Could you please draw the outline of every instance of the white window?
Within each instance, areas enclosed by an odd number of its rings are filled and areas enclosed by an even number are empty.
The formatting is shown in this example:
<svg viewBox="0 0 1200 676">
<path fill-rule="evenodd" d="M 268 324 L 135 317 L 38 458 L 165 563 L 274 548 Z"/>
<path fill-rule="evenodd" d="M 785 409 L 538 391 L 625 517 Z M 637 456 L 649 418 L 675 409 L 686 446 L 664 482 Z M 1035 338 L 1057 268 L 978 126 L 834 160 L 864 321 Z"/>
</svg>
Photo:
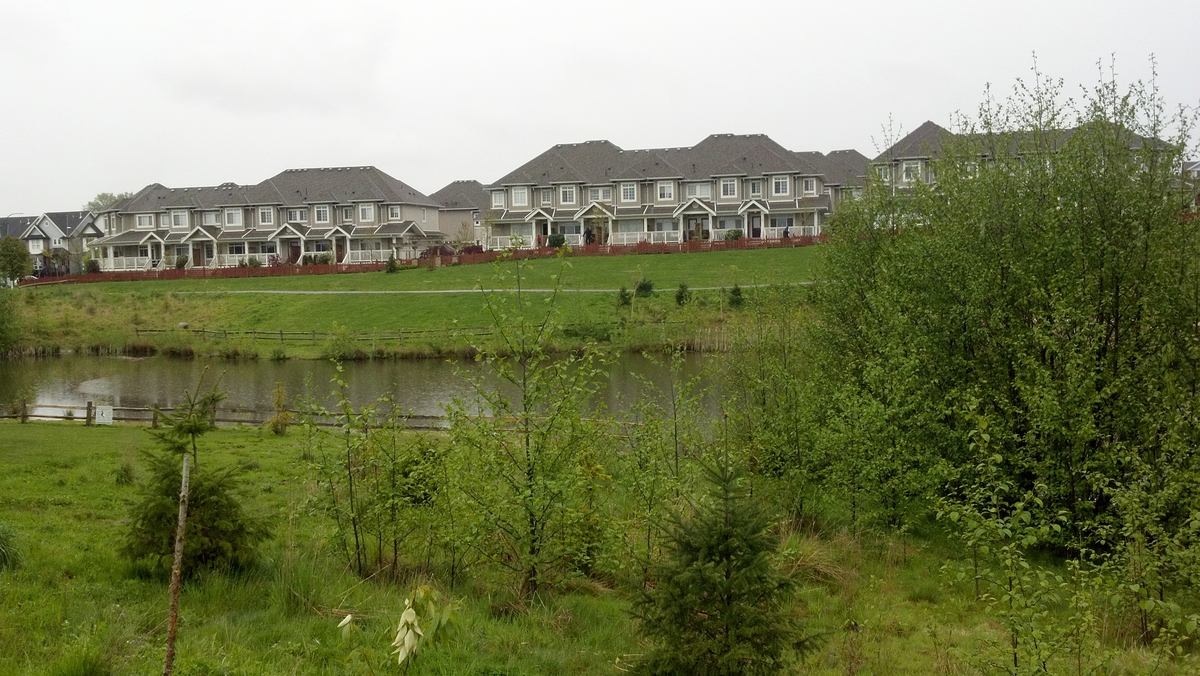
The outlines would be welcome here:
<svg viewBox="0 0 1200 676">
<path fill-rule="evenodd" d="M 774 176 L 772 182 L 772 195 L 777 196 L 788 195 L 790 191 L 789 189 L 790 179 L 788 176 Z"/>
<path fill-rule="evenodd" d="M 32 239 L 28 241 L 28 248 L 30 253 L 37 254 L 42 252 L 43 248 L 43 243 L 41 239 Z"/>
<path fill-rule="evenodd" d="M 422 216 L 422 223 L 427 222 L 427 208 L 422 208 L 421 212 Z"/>
<path fill-rule="evenodd" d="M 154 216 L 150 214 L 139 214 L 136 218 L 136 228 L 154 228 Z"/>
<path fill-rule="evenodd" d="M 890 167 L 886 166 L 876 166 L 876 172 L 877 178 L 881 181 L 886 182 L 890 182 L 891 174 Z"/>
<path fill-rule="evenodd" d="M 374 205 L 367 203 L 359 205 L 359 222 L 370 222 L 374 220 Z"/>
<path fill-rule="evenodd" d="M 305 223 L 308 221 L 308 208 L 303 208 L 301 209 L 288 209 L 288 222 Z"/>
<path fill-rule="evenodd" d="M 272 225 L 273 223 L 274 212 L 273 208 L 267 207 L 263 207 L 258 210 L 258 221 L 260 225 Z"/>
<path fill-rule="evenodd" d="M 770 226 L 773 228 L 789 228 L 794 227 L 794 216 L 772 216 L 770 219 Z"/>
<path fill-rule="evenodd" d="M 589 188 L 589 200 L 593 202 L 611 202 L 612 198 L 612 189 L 608 187 L 601 187 L 597 188 Z"/>
<path fill-rule="evenodd" d="M 401 216 L 401 209 L 399 205 L 389 205 L 388 212 L 388 216 L 390 220 L 399 220 Z"/>
<path fill-rule="evenodd" d="M 344 223 L 353 223 L 353 217 L 354 211 L 353 207 L 343 207 L 341 211 L 342 221 Z"/>
<path fill-rule="evenodd" d="M 225 223 L 226 227 L 240 227 L 242 224 L 242 213 L 240 209 L 227 209 L 225 212 Z"/>
<path fill-rule="evenodd" d="M 762 180 L 750 180 L 750 197 L 762 197 Z"/>
<path fill-rule="evenodd" d="M 149 246 L 142 245 L 138 247 L 138 257 L 149 257 Z"/>
<path fill-rule="evenodd" d="M 574 204 L 576 199 L 575 196 L 575 187 L 570 185 L 560 186 L 560 203 L 565 204 Z"/>
<path fill-rule="evenodd" d="M 657 183 L 658 193 L 658 201 L 674 200 L 673 192 L 674 188 L 674 183 L 669 181 L 663 181 Z"/>
<path fill-rule="evenodd" d="M 260 243 L 258 247 L 259 249 L 259 253 L 270 254 L 276 253 L 276 246 L 274 242 L 270 242 L 268 243 Z"/>
<path fill-rule="evenodd" d="M 686 186 L 686 196 L 689 198 L 709 198 L 711 195 L 711 187 L 709 183 L 693 183 Z"/>
<path fill-rule="evenodd" d="M 190 246 L 187 245 L 175 246 L 175 255 L 178 257 L 185 257 L 189 256 L 190 252 Z"/>
<path fill-rule="evenodd" d="M 919 161 L 905 161 L 902 166 L 903 178 L 904 182 L 909 182 L 909 183 L 918 181 L 920 177 L 920 165 Z"/>
<path fill-rule="evenodd" d="M 505 196 L 503 191 L 494 191 L 492 194 L 492 209 L 505 209 Z"/>
<path fill-rule="evenodd" d="M 54 239 L 53 240 L 53 247 L 57 248 L 62 246 L 62 242 L 61 238 L 56 238 Z"/>
<path fill-rule="evenodd" d="M 230 243 L 228 246 L 228 253 L 231 255 L 242 255 L 246 253 L 245 247 L 245 243 L 237 242 L 239 243 Z"/>
<path fill-rule="evenodd" d="M 739 229 L 742 227 L 741 222 L 741 218 L 737 217 L 730 217 L 728 218 L 721 218 L 717 220 L 716 229 Z"/>
<path fill-rule="evenodd" d="M 803 190 L 805 194 L 816 194 L 816 178 L 803 178 Z"/>
<path fill-rule="evenodd" d="M 515 208 L 518 207 L 528 207 L 528 189 L 525 187 L 515 187 L 511 189 L 512 206 Z"/>
<path fill-rule="evenodd" d="M 220 217 L 219 212 L 204 212 L 202 215 L 202 224 L 206 226 L 214 226 L 219 225 Z"/>
<path fill-rule="evenodd" d="M 329 207 L 326 205 L 322 205 L 315 207 L 315 223 L 329 223 L 330 217 Z"/>
<path fill-rule="evenodd" d="M 179 229 L 184 229 L 188 227 L 188 214 L 184 211 L 173 211 L 171 215 L 172 221 L 172 228 Z"/>
<path fill-rule="evenodd" d="M 542 206 L 552 206 L 553 202 L 553 189 L 542 189 L 540 201 Z"/>
<path fill-rule="evenodd" d="M 170 227 L 170 215 L 167 213 L 165 213 L 160 215 L 159 223 L 161 227 L 166 228 Z"/>
<path fill-rule="evenodd" d="M 637 187 L 635 183 L 623 183 L 621 186 L 621 198 L 623 202 L 635 202 L 637 199 Z"/>
<path fill-rule="evenodd" d="M 721 197 L 726 198 L 737 198 L 737 179 L 733 178 L 723 178 L 720 183 Z"/>
<path fill-rule="evenodd" d="M 675 231 L 679 229 L 679 221 L 672 219 L 656 219 L 652 224 L 653 231 Z"/>
</svg>

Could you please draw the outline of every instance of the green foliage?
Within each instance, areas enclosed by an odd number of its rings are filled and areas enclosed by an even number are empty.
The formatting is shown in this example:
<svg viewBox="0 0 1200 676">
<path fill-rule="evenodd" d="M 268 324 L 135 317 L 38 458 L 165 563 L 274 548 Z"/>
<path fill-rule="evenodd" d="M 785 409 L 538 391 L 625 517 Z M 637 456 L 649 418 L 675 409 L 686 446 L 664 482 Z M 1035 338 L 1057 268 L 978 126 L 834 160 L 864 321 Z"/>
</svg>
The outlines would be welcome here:
<svg viewBox="0 0 1200 676">
<path fill-rule="evenodd" d="M 684 306 L 691 302 L 692 297 L 692 293 L 685 282 L 680 282 L 675 295 L 675 301 L 678 306 Z"/>
<path fill-rule="evenodd" d="M 119 549 L 121 555 L 135 565 L 145 565 L 152 574 L 164 574 L 171 569 L 182 482 L 179 459 L 184 453 L 196 460 L 190 474 L 182 574 L 188 578 L 207 568 L 243 568 L 254 559 L 256 545 L 268 535 L 265 522 L 246 513 L 236 496 L 239 470 L 236 466 L 203 469 L 198 457 L 198 440 L 213 428 L 211 420 L 223 396 L 216 390 L 201 396 L 198 391 L 188 393 L 185 402 L 172 412 L 158 412 L 163 429 L 152 433 L 159 443 L 160 450 L 142 452 L 149 476 L 140 490 L 140 499 L 131 506 L 129 525 Z"/>
<path fill-rule="evenodd" d="M 259 258 L 255 257 L 253 258 L 249 258 L 247 262 L 248 267 L 253 268 L 257 268 L 262 267 L 263 263 Z"/>
<path fill-rule="evenodd" d="M 21 562 L 21 552 L 18 546 L 18 537 L 16 531 L 9 525 L 0 521 L 0 572 L 16 568 Z"/>
<path fill-rule="evenodd" d="M 643 633 L 658 643 L 637 667 L 640 674 L 770 674 L 782 672 L 792 651 L 805 646 L 797 619 L 785 605 L 793 584 L 778 570 L 773 557 L 779 541 L 770 531 L 772 523 L 761 502 L 751 496 L 741 471 L 726 457 L 705 471 L 709 486 L 707 498 L 699 503 L 690 518 L 678 518 L 670 533 L 670 559 L 655 570 L 658 584 L 636 601 L 636 616 L 641 620 Z"/>
<path fill-rule="evenodd" d="M 277 381 L 275 387 L 272 391 L 274 414 L 268 421 L 267 425 L 274 434 L 282 436 L 286 433 L 288 428 L 292 421 L 292 414 L 290 410 L 290 402 L 285 389 L 281 381 Z"/>
<path fill-rule="evenodd" d="M 635 288 L 635 295 L 640 298 L 652 297 L 654 290 L 654 283 L 649 279 L 644 278 L 639 280 Z"/>
<path fill-rule="evenodd" d="M 0 357 L 17 347 L 20 341 L 22 324 L 20 315 L 21 311 L 17 301 L 17 291 L 0 288 Z"/>
<path fill-rule="evenodd" d="M 25 244 L 15 236 L 6 236 L 0 239 L 0 280 L 19 280 L 32 273 L 33 265 L 32 258 Z"/>
<path fill-rule="evenodd" d="M 728 303 L 731 308 L 739 308 L 744 305 L 745 299 L 741 287 L 736 284 L 728 291 Z"/>
<path fill-rule="evenodd" d="M 120 486 L 126 486 L 135 484 L 136 480 L 136 473 L 132 462 L 127 459 L 114 471 L 114 484 Z"/>
<path fill-rule="evenodd" d="M 387 261 L 385 271 L 387 274 L 391 274 L 395 273 L 399 271 L 399 266 L 397 262 L 394 254 L 388 256 L 389 257 Z"/>
<path fill-rule="evenodd" d="M 174 265 L 175 269 L 182 269 L 186 268 L 189 258 L 188 256 L 184 255 L 180 255 L 175 257 Z"/>
<path fill-rule="evenodd" d="M 554 248 L 560 248 L 566 245 L 566 239 L 564 234 L 558 233 L 549 235 L 547 242 L 547 246 Z"/>
<path fill-rule="evenodd" d="M 724 241 L 733 241 L 740 240 L 743 236 L 743 231 L 740 229 L 730 229 L 725 231 Z"/>
<path fill-rule="evenodd" d="M 93 211 L 101 211 L 111 206 L 120 200 L 132 197 L 134 193 L 128 192 L 124 192 L 115 194 L 108 192 L 101 192 L 83 206 L 84 210 Z"/>
<path fill-rule="evenodd" d="M 98 259 L 92 258 L 88 258 L 84 263 L 84 272 L 88 274 L 96 274 L 101 272 L 101 265 Z"/>
<path fill-rule="evenodd" d="M 322 357 L 331 360 L 342 361 L 369 360 L 370 355 L 359 342 L 352 331 L 345 325 L 338 322 L 334 322 L 329 336 L 325 342 L 322 351 Z"/>
<path fill-rule="evenodd" d="M 617 294 L 617 303 L 618 307 L 626 307 L 632 305 L 633 294 L 625 286 L 621 286 Z"/>
<path fill-rule="evenodd" d="M 593 399 L 606 363 L 593 347 L 566 355 L 551 355 L 548 348 L 559 330 L 554 292 L 547 302 L 550 310 L 533 312 L 530 295 L 521 292 L 524 261 L 518 263 L 514 277 L 507 280 L 497 268 L 502 287 L 516 290 L 487 294 L 486 303 L 496 331 L 494 344 L 478 346 L 476 361 L 484 365 L 487 379 L 479 372 L 465 372 L 476 404 L 457 399 L 449 408 L 454 469 L 469 522 L 469 543 L 481 555 L 512 572 L 522 595 L 534 593 L 556 574 L 591 566 L 605 521 L 599 518 L 600 484 L 606 482 L 605 427 L 598 419 Z M 560 272 L 567 264 L 560 258 Z M 481 408 L 488 417 L 476 415 Z"/>
</svg>

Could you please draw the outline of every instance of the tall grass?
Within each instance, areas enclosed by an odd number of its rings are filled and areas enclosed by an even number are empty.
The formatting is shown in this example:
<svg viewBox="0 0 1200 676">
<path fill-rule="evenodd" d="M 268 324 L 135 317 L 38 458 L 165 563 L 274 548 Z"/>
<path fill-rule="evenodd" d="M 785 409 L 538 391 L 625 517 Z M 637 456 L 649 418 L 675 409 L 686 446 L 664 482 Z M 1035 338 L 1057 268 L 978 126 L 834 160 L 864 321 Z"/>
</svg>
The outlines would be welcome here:
<svg viewBox="0 0 1200 676">
<path fill-rule="evenodd" d="M 15 529 L 3 522 L 0 522 L 0 572 L 10 569 L 13 569 L 20 565 L 22 558 L 20 549 L 18 547 L 18 537 Z"/>
</svg>

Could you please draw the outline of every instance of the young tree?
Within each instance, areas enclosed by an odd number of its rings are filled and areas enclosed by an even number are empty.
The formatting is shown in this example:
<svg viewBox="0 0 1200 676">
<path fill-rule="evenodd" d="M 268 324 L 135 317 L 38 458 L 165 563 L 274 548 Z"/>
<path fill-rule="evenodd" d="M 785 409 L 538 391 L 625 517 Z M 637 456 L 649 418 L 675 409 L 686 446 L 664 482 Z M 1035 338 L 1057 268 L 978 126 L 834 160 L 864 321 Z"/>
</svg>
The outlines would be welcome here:
<svg viewBox="0 0 1200 676">
<path fill-rule="evenodd" d="M 804 648 L 797 619 L 785 606 L 792 584 L 776 567 L 773 557 L 779 541 L 770 531 L 771 519 L 758 499 L 751 497 L 742 473 L 726 456 L 706 469 L 708 492 L 689 518 L 677 517 L 670 534 L 669 559 L 655 570 L 658 583 L 635 601 L 635 613 L 642 624 L 642 631 L 658 645 L 636 666 L 639 674 L 769 674 L 781 672 L 791 651 Z"/>
<path fill-rule="evenodd" d="M 4 280 L 17 281 L 30 274 L 33 268 L 33 262 L 26 245 L 20 240 L 12 236 L 6 236 L 0 240 L 0 281 Z"/>
</svg>

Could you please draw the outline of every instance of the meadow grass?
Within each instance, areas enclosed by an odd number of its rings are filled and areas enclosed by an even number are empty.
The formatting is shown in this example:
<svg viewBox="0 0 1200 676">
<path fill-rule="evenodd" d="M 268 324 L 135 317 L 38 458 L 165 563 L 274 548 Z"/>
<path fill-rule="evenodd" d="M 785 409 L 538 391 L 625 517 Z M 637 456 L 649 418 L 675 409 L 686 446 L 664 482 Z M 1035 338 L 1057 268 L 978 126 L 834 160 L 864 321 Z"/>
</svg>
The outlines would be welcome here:
<svg viewBox="0 0 1200 676">
<path fill-rule="evenodd" d="M 128 462 L 141 479 L 138 451 L 153 445 L 145 428 L 125 425 L 87 428 L 78 423 L 19 423 L 0 421 L 0 521 L 14 529 L 24 560 L 18 568 L 0 573 L 0 674 L 149 674 L 161 669 L 167 598 L 166 583 L 137 575 L 115 552 L 135 486 L 120 482 Z M 330 540 L 331 526 L 313 512 L 299 434 L 278 438 L 258 428 L 217 429 L 202 440 L 201 462 L 244 466 L 246 505 L 269 520 L 273 531 L 255 567 L 238 573 L 208 573 L 187 584 L 182 595 L 178 674 L 343 674 L 348 653 L 335 626 L 347 612 L 361 619 L 364 637 L 381 656 L 385 652 L 407 594 L 426 580 L 414 573 L 398 582 L 360 581 L 350 573 Z M 987 639 L 1000 640 L 999 629 L 970 597 L 970 590 L 948 582 L 939 570 L 948 560 L 944 539 L 934 530 L 901 538 L 863 535 L 839 527 L 788 529 L 781 561 L 801 583 L 794 607 L 819 646 L 794 673 L 970 674 L 965 661 Z M 413 674 L 611 674 L 647 650 L 629 616 L 629 592 L 590 583 L 552 590 L 515 607 L 506 585 L 485 570 L 473 568 L 456 589 L 442 589 L 465 604 L 459 624 L 447 643 L 419 658 Z M 1127 651 L 1113 673 L 1140 673 L 1148 663 L 1143 653 Z"/>
</svg>

